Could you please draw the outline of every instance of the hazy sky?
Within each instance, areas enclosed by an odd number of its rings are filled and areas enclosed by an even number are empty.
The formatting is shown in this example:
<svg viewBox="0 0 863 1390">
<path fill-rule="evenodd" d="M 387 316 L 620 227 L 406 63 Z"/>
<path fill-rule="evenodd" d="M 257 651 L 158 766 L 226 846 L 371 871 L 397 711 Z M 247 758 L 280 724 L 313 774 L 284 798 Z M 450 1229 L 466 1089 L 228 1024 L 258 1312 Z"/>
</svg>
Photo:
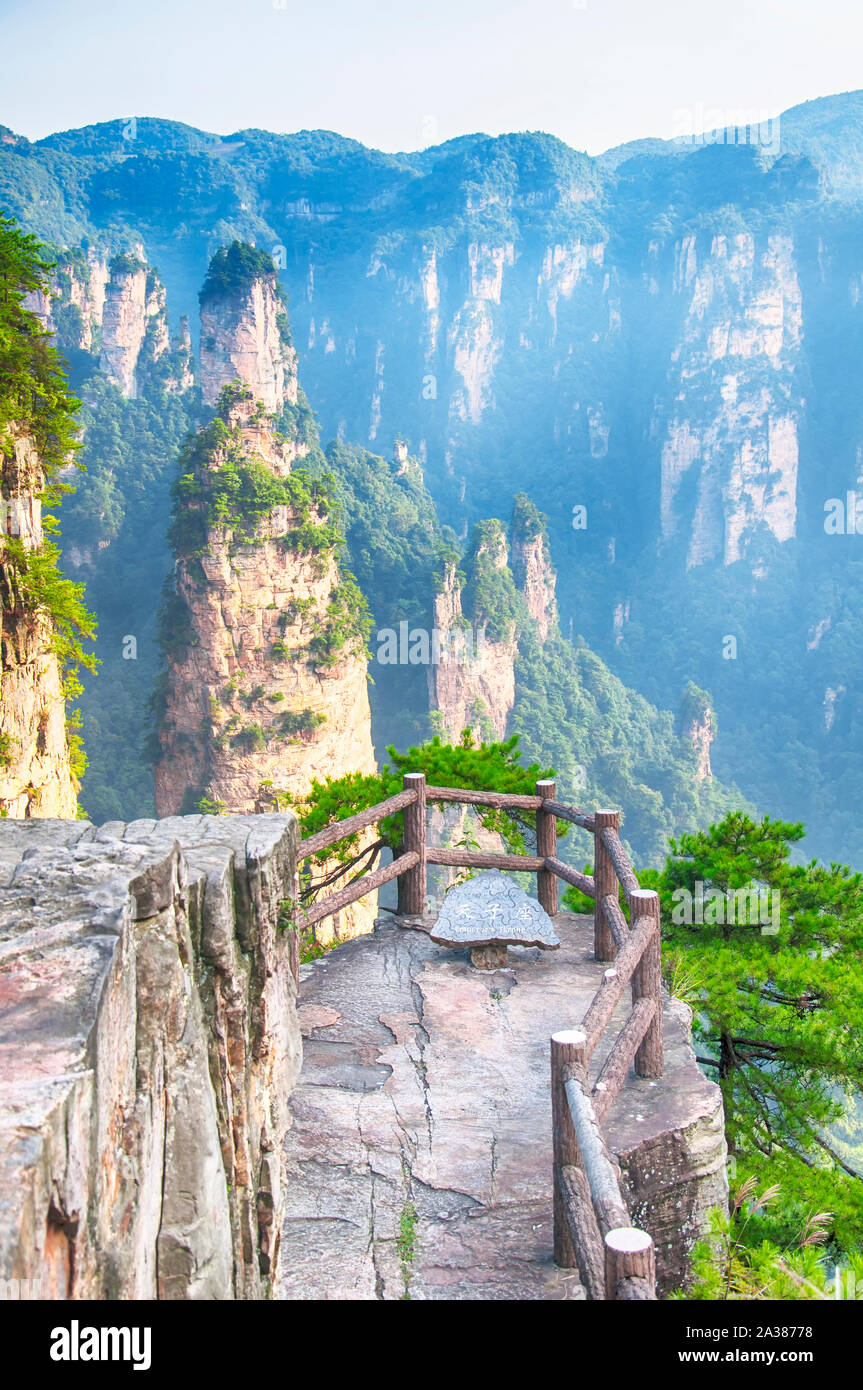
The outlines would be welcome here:
<svg viewBox="0 0 863 1390">
<path fill-rule="evenodd" d="M 30 138 L 115 117 L 163 116 L 223 134 L 251 125 L 277 131 L 325 127 L 386 150 L 413 149 L 472 131 L 547 130 L 591 154 L 629 139 L 733 123 L 742 111 L 755 120 L 806 99 L 863 87 L 863 5 L 860 0 L 529 0 L 371 0 L 104 0 L 0 0 L 0 121 Z"/>
</svg>

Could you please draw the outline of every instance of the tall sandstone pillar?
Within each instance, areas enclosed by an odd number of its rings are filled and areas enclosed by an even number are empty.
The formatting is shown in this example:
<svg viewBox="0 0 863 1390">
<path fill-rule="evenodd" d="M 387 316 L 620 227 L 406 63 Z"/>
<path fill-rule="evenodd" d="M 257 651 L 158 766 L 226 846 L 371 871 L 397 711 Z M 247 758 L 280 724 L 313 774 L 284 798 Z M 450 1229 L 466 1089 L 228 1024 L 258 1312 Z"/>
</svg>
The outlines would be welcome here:
<svg viewBox="0 0 863 1390">
<path fill-rule="evenodd" d="M 155 769 L 156 808 L 160 816 L 200 809 L 244 813 L 271 807 L 278 792 L 293 804 L 307 793 L 313 779 L 375 771 L 361 600 L 353 581 L 339 572 L 339 534 L 330 519 L 326 488 L 301 465 L 310 448 L 299 425 L 296 359 L 272 263 L 264 254 L 237 244 L 214 258 L 202 295 L 202 381 L 206 400 L 216 405 L 215 419 L 185 448 L 172 528 L 176 565 L 163 625 L 166 660 L 164 699 L 158 726 L 159 751 Z M 333 925 L 340 936 L 369 927 L 377 906 L 371 897 L 345 912 Z"/>
</svg>

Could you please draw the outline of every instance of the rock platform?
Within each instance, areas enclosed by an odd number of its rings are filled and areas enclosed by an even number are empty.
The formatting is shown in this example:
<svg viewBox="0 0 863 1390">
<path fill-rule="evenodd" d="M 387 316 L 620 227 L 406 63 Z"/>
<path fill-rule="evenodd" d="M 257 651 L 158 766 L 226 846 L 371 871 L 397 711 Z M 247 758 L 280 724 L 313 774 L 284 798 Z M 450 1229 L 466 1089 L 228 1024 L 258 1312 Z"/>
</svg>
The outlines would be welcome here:
<svg viewBox="0 0 863 1390">
<path fill-rule="evenodd" d="M 419 930 L 380 920 L 373 934 L 351 941 L 301 971 L 299 1010 L 305 1058 L 291 1103 L 292 1123 L 284 1145 L 286 1203 L 275 1297 L 282 1299 L 562 1300 L 584 1298 L 576 1272 L 556 1269 L 552 1257 L 551 1137 L 549 1043 L 551 1032 L 580 1023 L 605 968 L 593 958 L 592 919 L 563 913 L 553 919 L 562 947 L 553 952 L 511 947 L 509 969 L 483 973 L 470 967 L 468 950 L 451 950 L 430 940 L 431 918 Z M 648 1228 L 656 1241 L 659 1290 L 666 1291 L 680 1283 L 680 1271 L 710 1207 L 728 1199 L 720 1090 L 697 1067 L 689 1040 L 687 1008 L 667 999 L 664 1011 L 666 1074 L 659 1083 L 630 1076 L 608 1117 L 605 1136 L 618 1157 L 634 1223 Z M 625 997 L 591 1065 L 597 1072 L 630 1005 Z"/>
</svg>

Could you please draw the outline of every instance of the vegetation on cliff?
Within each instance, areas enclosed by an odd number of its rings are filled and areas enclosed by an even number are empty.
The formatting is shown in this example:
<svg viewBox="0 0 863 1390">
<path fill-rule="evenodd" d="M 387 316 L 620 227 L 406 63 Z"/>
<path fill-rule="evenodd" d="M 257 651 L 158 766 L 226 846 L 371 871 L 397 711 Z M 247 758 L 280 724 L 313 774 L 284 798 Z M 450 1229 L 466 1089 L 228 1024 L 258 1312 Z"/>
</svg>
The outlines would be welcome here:
<svg viewBox="0 0 863 1390">
<path fill-rule="evenodd" d="M 777 1236 L 774 1210 L 781 1205 L 783 1194 L 779 1183 L 760 1189 L 752 1176 L 733 1187 L 729 1214 L 717 1208 L 711 1212 L 709 1229 L 693 1249 L 690 1276 L 684 1288 L 671 1297 L 703 1301 L 731 1300 L 758 1301 L 764 1300 L 807 1301 L 830 1299 L 857 1300 L 863 1281 L 863 1251 L 842 1252 L 840 1265 L 837 1261 L 837 1252 L 830 1236 L 832 1220 L 830 1213 L 812 1210 L 797 1222 L 784 1220 L 785 1234 Z"/>
<path fill-rule="evenodd" d="M 548 536 L 548 523 L 546 517 L 526 493 L 519 493 L 514 497 L 509 530 L 510 546 L 513 553 L 512 560 L 514 581 L 517 587 L 523 587 L 526 576 L 518 567 L 519 558 L 525 547 L 541 538 L 541 555 L 550 575 L 553 574 Z"/>
<path fill-rule="evenodd" d="M 232 544 L 252 543 L 262 520 L 280 506 L 288 507 L 294 524 L 283 540 L 292 548 L 325 559 L 343 542 L 340 529 L 328 519 L 334 508 L 331 480 L 299 468 L 282 477 L 275 475 L 262 459 L 250 452 L 243 439 L 240 425 L 231 426 L 219 416 L 186 442 L 180 456 L 180 472 L 173 488 L 174 510 L 169 536 L 176 555 L 189 558 L 207 553 L 214 529 L 232 533 Z"/>
<path fill-rule="evenodd" d="M 863 1158 L 846 1128 L 863 1072 L 863 982 L 859 965 L 863 946 L 863 878 L 841 864 L 791 863 L 791 850 L 803 839 L 804 826 L 733 812 L 705 831 L 684 835 L 673 842 L 663 870 L 640 873 L 642 886 L 658 888 L 662 901 L 664 957 L 673 987 L 695 1007 L 694 1034 L 700 1061 L 722 1086 L 729 1148 L 739 1179 L 781 1186 L 782 1205 L 762 1218 L 758 1228 L 775 1239 L 787 1240 L 814 1210 L 833 1214 L 833 1241 L 844 1251 L 860 1245 L 863 1225 Z"/>
<path fill-rule="evenodd" d="M 523 600 L 516 589 L 511 569 L 506 562 L 507 552 L 505 529 L 500 521 L 493 519 L 476 524 L 473 529 L 470 545 L 464 562 L 467 580 L 462 599 L 463 613 L 470 622 L 484 628 L 486 638 L 492 642 L 510 642 L 516 640 L 525 622 L 526 614 Z"/>
<path fill-rule="evenodd" d="M 727 788 L 714 779 L 697 782 L 695 755 L 690 743 L 677 735 L 673 713 L 658 708 L 627 687 L 584 642 L 570 643 L 554 627 L 543 644 L 531 623 L 522 634 L 515 670 L 516 696 L 511 722 L 529 756 L 545 758 L 555 765 L 564 797 L 585 805 L 615 805 L 623 809 L 623 834 L 643 864 L 661 864 L 670 837 L 692 827 L 707 824 L 719 814 L 747 803 L 736 788 Z"/>
<path fill-rule="evenodd" d="M 199 301 L 202 306 L 216 299 L 246 294 L 257 279 L 275 277 L 275 267 L 271 256 L 268 252 L 258 249 L 246 242 L 235 240 L 229 246 L 219 248 L 211 259 L 206 278 L 199 294 Z"/>
<path fill-rule="evenodd" d="M 6 455 L 11 447 L 10 429 L 32 441 L 43 476 L 43 486 L 55 483 L 58 474 L 72 463 L 77 442 L 76 417 L 79 403 L 69 390 L 63 362 L 34 313 L 23 306 L 29 291 L 48 292 L 52 263 L 44 258 L 42 248 L 34 236 L 23 233 L 12 219 L 0 212 L 0 393 L 0 442 Z M 52 501 L 60 494 L 60 487 L 48 492 Z"/>
<path fill-rule="evenodd" d="M 47 292 L 51 267 L 34 237 L 22 233 L 13 220 L 0 214 L 0 457 L 2 461 L 2 498 L 33 496 L 53 506 L 72 488 L 60 475 L 73 463 L 77 445 L 76 416 L 80 403 L 70 392 L 62 360 L 35 315 L 23 306 L 28 291 Z M 81 691 L 79 669 L 95 670 L 96 660 L 81 641 L 95 637 L 95 620 L 84 604 L 83 586 L 68 579 L 59 569 L 60 547 L 50 537 L 58 528 L 55 517 L 45 513 L 41 523 L 48 535 L 36 546 L 4 532 L 0 545 L 4 630 L 20 624 L 48 622 L 52 650 L 58 659 L 66 698 L 75 698 Z M 77 713 L 67 719 L 67 738 L 73 775 L 79 780 L 86 766 Z M 34 457 L 21 454 L 32 446 Z"/>
</svg>

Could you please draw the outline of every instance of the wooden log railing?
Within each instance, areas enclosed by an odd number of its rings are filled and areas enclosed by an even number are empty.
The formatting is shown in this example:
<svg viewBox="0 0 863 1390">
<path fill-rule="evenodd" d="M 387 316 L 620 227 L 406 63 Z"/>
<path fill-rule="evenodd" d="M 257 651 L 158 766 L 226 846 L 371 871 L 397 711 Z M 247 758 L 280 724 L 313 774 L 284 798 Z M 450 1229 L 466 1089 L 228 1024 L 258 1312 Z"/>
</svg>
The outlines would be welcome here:
<svg viewBox="0 0 863 1390">
<path fill-rule="evenodd" d="M 299 862 L 401 811 L 405 813 L 402 851 L 391 864 L 365 874 L 296 915 L 294 926 L 315 924 L 395 878 L 399 881 L 399 914 L 413 918 L 424 915 L 427 865 L 536 872 L 538 900 L 551 916 L 558 911 L 558 878 L 594 900 L 594 955 L 609 966 L 579 1028 L 557 1033 L 551 1039 L 555 1261 L 563 1267 L 577 1268 L 589 1299 L 643 1300 L 656 1298 L 653 1238 L 632 1226 L 616 1167 L 600 1129 L 631 1068 L 639 1077 L 656 1079 L 663 1075 L 663 1057 L 658 894 L 641 889 L 620 836 L 620 816 L 617 810 L 598 810 L 593 816 L 557 801 L 554 781 L 539 781 L 532 796 L 426 785 L 424 774 L 408 773 L 401 792 L 300 842 Z M 431 847 L 426 843 L 426 808 L 429 801 L 536 813 L 536 855 Z M 594 837 L 594 876 L 574 870 L 557 857 L 557 819 L 590 831 Z M 632 1009 L 614 1041 L 592 1087 L 587 1067 L 628 985 L 631 989 Z M 629 910 L 629 924 L 619 904 L 621 888 Z"/>
<path fill-rule="evenodd" d="M 598 960 L 611 962 L 579 1028 L 558 1032 L 551 1038 L 551 1070 L 553 1149 L 554 1254 L 561 1267 L 577 1268 L 588 1299 L 655 1300 L 655 1258 L 652 1236 L 633 1227 L 621 1188 L 618 1170 L 606 1146 L 601 1127 L 631 1068 L 639 1077 L 657 1079 L 663 1075 L 659 894 L 641 889 L 619 835 L 619 812 L 599 809 L 594 816 L 594 953 Z M 629 984 L 633 1005 L 591 1087 L 588 1071 L 590 1061 Z M 618 902 L 621 887 L 629 907 L 631 924 L 627 922 Z"/>
<path fill-rule="evenodd" d="M 561 819 L 594 832 L 594 817 L 555 800 L 556 782 L 546 779 L 537 782 L 534 796 L 427 785 L 424 774 L 410 772 L 403 777 L 403 791 L 361 812 L 330 825 L 299 843 L 298 861 L 302 861 L 399 812 L 404 812 L 403 852 L 388 866 L 363 875 L 296 915 L 310 927 L 395 878 L 399 880 L 399 915 L 422 916 L 425 908 L 427 865 L 536 872 L 537 894 L 542 907 L 552 916 L 558 911 L 558 878 L 593 898 L 594 879 L 573 869 L 557 858 L 557 819 Z M 536 812 L 537 851 L 535 855 L 479 851 L 431 846 L 426 841 L 426 807 L 428 802 L 461 804 L 508 811 Z"/>
</svg>

